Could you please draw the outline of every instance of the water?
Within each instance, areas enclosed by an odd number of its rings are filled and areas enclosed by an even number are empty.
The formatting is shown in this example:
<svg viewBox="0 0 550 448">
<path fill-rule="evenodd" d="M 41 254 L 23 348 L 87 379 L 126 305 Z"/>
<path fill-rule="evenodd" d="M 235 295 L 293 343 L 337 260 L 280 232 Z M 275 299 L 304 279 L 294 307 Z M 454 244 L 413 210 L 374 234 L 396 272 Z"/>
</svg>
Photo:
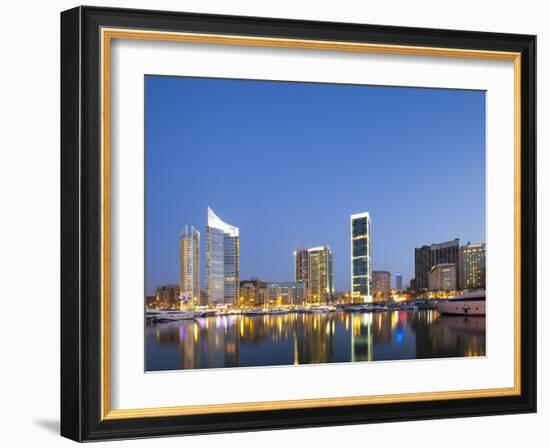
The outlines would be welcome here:
<svg viewBox="0 0 550 448">
<path fill-rule="evenodd" d="M 434 310 L 406 311 L 398 311 L 375 313 L 357 313 L 337 312 L 318 314 L 293 313 L 280 315 L 235 316 L 220 316 L 157 324 L 146 324 L 146 367 L 147 371 L 162 370 L 285 365 L 359 361 L 398 360 L 449 357 L 485 356 L 485 317 L 443 316 Z"/>
</svg>

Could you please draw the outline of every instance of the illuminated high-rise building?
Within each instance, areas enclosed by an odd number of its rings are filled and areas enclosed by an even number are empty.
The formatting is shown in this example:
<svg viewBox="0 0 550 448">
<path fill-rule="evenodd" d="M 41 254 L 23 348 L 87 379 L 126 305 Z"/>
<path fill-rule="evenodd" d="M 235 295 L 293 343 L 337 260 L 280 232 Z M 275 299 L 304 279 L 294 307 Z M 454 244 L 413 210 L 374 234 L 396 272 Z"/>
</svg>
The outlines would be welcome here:
<svg viewBox="0 0 550 448">
<path fill-rule="evenodd" d="M 306 292 L 309 286 L 308 278 L 309 280 L 309 253 L 308 249 L 301 248 L 294 252 L 295 270 L 295 281 L 299 282 L 303 282 Z"/>
<path fill-rule="evenodd" d="M 224 222 L 208 206 L 208 217 L 206 239 L 207 273 L 207 293 L 209 305 L 216 306 L 228 305 L 233 306 L 238 303 L 239 293 L 240 267 L 239 232 L 238 228 Z"/>
<path fill-rule="evenodd" d="M 295 282 L 303 282 L 306 296 L 307 303 L 319 303 L 327 301 L 334 294 L 333 281 L 333 257 L 331 249 L 327 245 L 304 249 L 300 249 L 294 252 L 295 262 Z"/>
<path fill-rule="evenodd" d="M 485 289 L 485 285 L 486 269 L 485 265 L 486 251 L 486 244 L 468 244 L 461 247 L 459 253 L 458 273 L 460 289 Z"/>
<path fill-rule="evenodd" d="M 308 249 L 309 255 L 308 264 L 309 264 L 308 287 L 308 299 L 310 303 L 319 303 L 327 301 L 333 295 L 333 257 L 332 252 L 328 246 L 320 246 Z"/>
<path fill-rule="evenodd" d="M 369 302 L 372 301 L 371 286 L 371 278 L 372 274 L 371 267 L 371 224 L 369 212 L 362 213 L 352 214 L 350 218 L 351 242 L 351 292 L 353 301 Z"/>
<path fill-rule="evenodd" d="M 183 303 L 195 306 L 200 305 L 200 232 L 192 226 L 185 226 L 180 239 L 180 297 Z"/>
</svg>

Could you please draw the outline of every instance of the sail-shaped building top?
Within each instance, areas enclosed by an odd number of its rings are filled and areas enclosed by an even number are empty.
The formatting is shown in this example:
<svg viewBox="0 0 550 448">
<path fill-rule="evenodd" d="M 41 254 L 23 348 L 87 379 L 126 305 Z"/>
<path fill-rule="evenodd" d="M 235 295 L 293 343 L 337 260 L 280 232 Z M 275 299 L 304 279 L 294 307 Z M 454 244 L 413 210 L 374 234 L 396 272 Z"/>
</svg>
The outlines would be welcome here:
<svg viewBox="0 0 550 448">
<path fill-rule="evenodd" d="M 238 227 L 226 223 L 218 217 L 212 209 L 208 206 L 208 215 L 206 237 L 207 277 L 207 293 L 209 304 L 212 306 L 236 305 L 238 300 L 239 294 L 240 270 L 239 231 Z"/>
</svg>

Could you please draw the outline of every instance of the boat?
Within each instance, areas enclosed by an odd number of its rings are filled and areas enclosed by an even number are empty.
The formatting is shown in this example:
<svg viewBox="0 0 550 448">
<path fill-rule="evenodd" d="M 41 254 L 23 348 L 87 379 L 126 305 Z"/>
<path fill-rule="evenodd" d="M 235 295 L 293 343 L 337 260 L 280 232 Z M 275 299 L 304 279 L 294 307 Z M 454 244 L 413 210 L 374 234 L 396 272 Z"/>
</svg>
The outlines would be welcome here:
<svg viewBox="0 0 550 448">
<path fill-rule="evenodd" d="M 327 305 L 320 305 L 316 306 L 313 306 L 305 309 L 305 312 L 312 313 L 324 313 L 331 312 L 336 310 L 336 307 Z"/>
<path fill-rule="evenodd" d="M 216 315 L 216 312 L 213 310 L 197 310 L 196 312 L 195 310 L 196 317 L 208 317 Z"/>
<path fill-rule="evenodd" d="M 442 315 L 462 315 L 481 316 L 485 316 L 486 295 L 484 290 L 470 292 L 456 296 L 448 300 L 437 303 L 436 308 Z"/>
<path fill-rule="evenodd" d="M 266 311 L 264 309 L 260 308 L 252 308 L 250 309 L 244 310 L 243 313 L 245 315 L 261 315 L 266 314 Z"/>
<path fill-rule="evenodd" d="M 417 305 L 413 304 L 403 304 L 397 309 L 402 310 L 415 311 L 419 309 L 419 308 Z"/>
<path fill-rule="evenodd" d="M 288 309 L 280 308 L 275 308 L 277 309 L 272 309 L 267 311 L 267 314 L 285 314 L 289 312 L 289 310 Z"/>
<path fill-rule="evenodd" d="M 436 307 L 435 302 L 428 300 L 424 300 L 422 301 L 417 301 L 416 304 L 418 310 L 432 310 L 436 309 Z"/>
<path fill-rule="evenodd" d="M 344 308 L 344 311 L 349 312 L 359 312 L 363 313 L 370 312 L 384 312 L 389 310 L 389 309 L 386 305 L 376 304 L 368 303 L 370 304 L 362 304 Z"/>
<path fill-rule="evenodd" d="M 196 317 L 196 313 L 192 311 L 170 310 L 146 310 L 146 319 L 156 323 L 177 321 L 182 320 L 193 319 Z"/>
<path fill-rule="evenodd" d="M 383 312 L 388 311 L 388 307 L 384 305 L 372 305 L 366 309 L 366 311 L 375 312 Z"/>
</svg>

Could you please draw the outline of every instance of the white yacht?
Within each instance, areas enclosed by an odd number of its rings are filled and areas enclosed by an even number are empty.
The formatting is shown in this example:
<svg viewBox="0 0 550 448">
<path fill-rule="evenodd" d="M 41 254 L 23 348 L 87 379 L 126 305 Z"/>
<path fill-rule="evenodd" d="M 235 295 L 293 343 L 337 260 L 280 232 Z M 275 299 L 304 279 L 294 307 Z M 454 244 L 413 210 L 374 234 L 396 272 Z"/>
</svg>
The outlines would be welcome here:
<svg viewBox="0 0 550 448">
<path fill-rule="evenodd" d="M 146 310 L 146 319 L 155 322 L 166 322 L 184 320 L 189 319 L 193 319 L 196 317 L 196 313 L 192 311 L 174 310 Z"/>
<path fill-rule="evenodd" d="M 442 314 L 461 315 L 484 316 L 486 311 L 486 297 L 485 290 L 479 290 L 466 293 L 465 294 L 456 296 L 446 301 L 439 302 L 436 306 L 436 309 Z"/>
</svg>

